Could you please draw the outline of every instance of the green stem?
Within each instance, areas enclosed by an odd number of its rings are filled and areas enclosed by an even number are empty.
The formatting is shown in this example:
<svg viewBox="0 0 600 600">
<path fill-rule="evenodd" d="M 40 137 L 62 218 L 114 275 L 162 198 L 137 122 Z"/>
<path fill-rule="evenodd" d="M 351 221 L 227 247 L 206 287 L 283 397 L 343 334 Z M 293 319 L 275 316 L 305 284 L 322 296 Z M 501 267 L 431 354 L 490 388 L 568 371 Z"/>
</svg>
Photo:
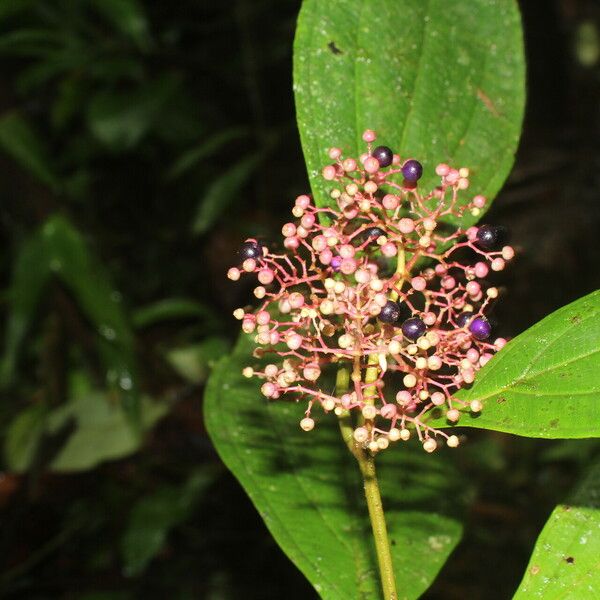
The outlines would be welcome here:
<svg viewBox="0 0 600 600">
<path fill-rule="evenodd" d="M 354 429 L 351 418 L 350 412 L 346 410 L 339 417 L 339 424 L 343 439 L 350 451 L 357 459 L 363 480 L 366 501 L 374 538 L 384 600 L 398 600 L 397 592 L 384 511 L 376 473 L 374 457 L 369 452 L 358 445 L 353 438 Z M 336 390 L 338 395 L 346 392 L 349 387 L 349 368 L 340 368 L 337 373 L 336 384 Z M 366 383 L 370 383 L 376 379 L 377 369 L 372 368 L 367 374 Z"/>
<path fill-rule="evenodd" d="M 384 600 L 398 600 L 396 585 L 384 512 L 375 466 L 375 458 L 362 451 L 363 459 L 358 461 L 363 478 L 365 494 L 375 543 Z"/>
</svg>

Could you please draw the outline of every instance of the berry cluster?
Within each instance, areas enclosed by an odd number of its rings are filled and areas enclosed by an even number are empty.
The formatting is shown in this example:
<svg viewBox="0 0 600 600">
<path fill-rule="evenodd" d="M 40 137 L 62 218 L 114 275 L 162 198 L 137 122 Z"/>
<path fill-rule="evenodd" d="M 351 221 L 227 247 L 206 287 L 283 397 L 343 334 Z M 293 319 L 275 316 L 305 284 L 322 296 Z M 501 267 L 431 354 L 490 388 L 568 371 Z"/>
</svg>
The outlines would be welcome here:
<svg viewBox="0 0 600 600">
<path fill-rule="evenodd" d="M 256 312 L 237 309 L 233 315 L 242 321 L 243 332 L 256 334 L 256 358 L 269 354 L 282 358 L 257 371 L 247 366 L 243 375 L 263 378 L 262 393 L 271 400 L 292 392 L 298 400 L 307 399 L 307 410 L 299 425 L 307 432 L 315 427 L 312 412 L 316 405 L 340 415 L 356 412 L 354 441 L 374 452 L 386 448 L 390 442 L 409 439 L 413 428 L 426 451 L 431 452 L 437 447 L 436 437 L 442 436 L 450 447 L 457 447 L 459 438 L 428 426 L 426 414 L 435 408 L 441 409 L 450 423 L 457 423 L 466 404 L 453 396 L 458 389 L 473 382 L 476 373 L 506 342 L 502 337 L 491 341 L 492 327 L 485 315 L 499 291 L 484 281 L 490 271 L 502 271 L 515 252 L 504 243 L 504 229 L 487 225 L 461 230 L 449 224 L 469 210 L 476 217 L 487 202 L 480 194 L 467 201 L 459 199 L 469 184 L 469 171 L 440 164 L 435 168 L 442 181 L 430 194 L 423 195 L 416 186 L 424 171 L 417 160 L 403 160 L 386 146 L 371 147 L 376 135 L 369 129 L 362 135 L 368 150 L 357 159 L 343 157 L 339 147 L 328 150 L 332 163 L 322 169 L 323 178 L 332 183 L 330 194 L 337 208 L 317 208 L 306 194 L 298 197 L 291 213 L 300 221 L 282 226 L 284 252 L 278 254 L 254 239 L 247 240 L 240 249 L 241 268 L 230 268 L 228 278 L 238 280 L 243 274 L 256 273 L 259 284 L 253 294 L 264 302 Z M 331 392 L 321 377 L 329 366 L 348 370 L 350 387 Z M 468 405 L 472 413 L 481 411 L 481 404 L 477 399 Z"/>
</svg>

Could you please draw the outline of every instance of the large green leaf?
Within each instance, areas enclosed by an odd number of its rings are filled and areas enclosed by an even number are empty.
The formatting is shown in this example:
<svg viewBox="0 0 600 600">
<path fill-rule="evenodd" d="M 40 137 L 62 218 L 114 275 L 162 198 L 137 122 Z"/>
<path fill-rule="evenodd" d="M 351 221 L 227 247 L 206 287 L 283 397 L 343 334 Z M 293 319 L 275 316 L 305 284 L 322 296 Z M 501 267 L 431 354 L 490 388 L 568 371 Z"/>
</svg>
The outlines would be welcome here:
<svg viewBox="0 0 600 600">
<path fill-rule="evenodd" d="M 553 512 L 539 537 L 522 582 L 514 597 L 516 599 L 528 600 L 532 598 L 542 598 L 546 600 L 580 600 L 586 598 L 590 599 L 600 597 L 600 463 L 596 463 L 585 480 L 567 504 L 559 505 Z"/>
<path fill-rule="evenodd" d="M 600 291 L 596 291 L 556 311 L 514 339 L 478 374 L 472 387 L 457 395 L 466 400 L 480 399 L 484 406 L 482 413 L 474 418 L 466 416 L 459 423 L 466 426 L 497 430 L 526 436 L 549 438 L 579 438 L 600 436 L 599 400 L 600 396 Z M 438 419 L 431 422 L 435 426 L 445 426 L 445 421 Z"/>
<path fill-rule="evenodd" d="M 441 161 L 472 168 L 472 190 L 492 198 L 502 185 L 512 165 L 520 131 L 524 104 L 524 61 L 520 17 L 516 1 L 473 0 L 469 2 L 448 2 L 444 0 L 305 0 L 299 18 L 294 50 L 294 82 L 298 123 L 312 189 L 317 202 L 322 205 L 330 201 L 326 183 L 319 178 L 319 172 L 327 160 L 326 149 L 334 145 L 342 147 L 347 155 L 356 156 L 365 150 L 360 137 L 366 127 L 377 130 L 381 142 L 390 146 L 402 156 L 418 158 L 424 165 L 423 188 L 428 189 L 435 184 L 434 166 Z M 465 222 L 474 221 L 473 217 L 466 215 Z"/>
<path fill-rule="evenodd" d="M 268 403 L 260 394 L 258 381 L 245 379 L 241 374 L 243 366 L 254 363 L 250 353 L 251 345 L 244 335 L 232 356 L 223 358 L 211 375 L 205 398 L 205 418 L 209 433 L 221 457 L 246 490 L 277 542 L 325 599 L 345 600 L 378 598 L 380 591 L 370 527 L 357 464 L 342 441 L 334 414 L 318 417 L 318 427 L 308 435 L 298 427 L 304 406 L 284 401 Z M 416 598 L 429 586 L 460 537 L 461 525 L 457 519 L 465 500 L 465 488 L 443 451 L 434 456 L 425 454 L 417 442 L 387 449 L 378 459 L 378 469 L 396 574 L 401 598 Z"/>
</svg>

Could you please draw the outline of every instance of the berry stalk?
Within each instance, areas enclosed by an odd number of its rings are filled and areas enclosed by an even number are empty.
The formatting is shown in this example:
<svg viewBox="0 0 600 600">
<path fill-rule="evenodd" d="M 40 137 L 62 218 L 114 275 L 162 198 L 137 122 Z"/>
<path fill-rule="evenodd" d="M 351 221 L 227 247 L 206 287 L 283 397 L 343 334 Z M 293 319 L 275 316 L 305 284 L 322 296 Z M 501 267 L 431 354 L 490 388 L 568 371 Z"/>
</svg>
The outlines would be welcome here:
<svg viewBox="0 0 600 600">
<path fill-rule="evenodd" d="M 354 429 L 352 425 L 350 412 L 346 409 L 339 417 L 339 423 L 342 436 L 350 451 L 357 460 L 363 481 L 365 496 L 374 539 L 384 600 L 398 600 L 396 585 L 384 511 L 376 471 L 374 455 L 360 446 L 355 440 L 353 435 Z M 336 393 L 339 395 L 347 393 L 349 388 L 349 372 L 347 368 L 340 368 L 337 373 L 336 382 Z M 378 371 L 374 370 L 375 379 Z M 366 379 L 370 376 L 367 372 Z"/>
</svg>

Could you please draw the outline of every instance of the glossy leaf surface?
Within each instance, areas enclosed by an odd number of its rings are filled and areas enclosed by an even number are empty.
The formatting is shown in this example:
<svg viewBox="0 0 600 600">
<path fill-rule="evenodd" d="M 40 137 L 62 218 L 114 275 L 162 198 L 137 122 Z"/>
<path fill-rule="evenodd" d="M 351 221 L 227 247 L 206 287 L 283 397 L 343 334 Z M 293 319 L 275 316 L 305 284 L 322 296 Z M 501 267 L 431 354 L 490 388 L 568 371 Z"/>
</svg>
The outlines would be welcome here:
<svg viewBox="0 0 600 600">
<path fill-rule="evenodd" d="M 371 532 L 357 464 L 342 441 L 334 414 L 319 415 L 316 429 L 310 433 L 302 432 L 298 425 L 304 407 L 285 401 L 269 403 L 260 395 L 258 381 L 244 378 L 241 373 L 243 366 L 256 362 L 250 356 L 250 342 L 243 336 L 233 354 L 222 359 L 211 376 L 205 398 L 205 417 L 209 433 L 221 457 L 247 492 L 276 540 L 290 558 L 306 576 L 324 599 L 377 598 L 380 594 Z M 386 450 L 378 460 L 378 470 L 397 577 L 402 584 L 400 598 L 417 598 L 431 583 L 460 537 L 461 526 L 457 518 L 465 501 L 465 488 L 444 451 L 432 456 L 424 453 L 417 441 Z"/>
<path fill-rule="evenodd" d="M 600 391 L 600 291 L 596 291 L 556 311 L 508 343 L 477 375 L 473 387 L 458 394 L 460 398 L 467 400 L 480 399 L 484 407 L 482 413 L 476 417 L 465 415 L 459 425 L 496 430 L 525 436 L 549 438 L 579 438 L 600 436 L 600 421 L 598 414 Z M 435 426 L 445 426 L 445 420 L 431 421 Z"/>
<path fill-rule="evenodd" d="M 424 164 L 423 189 L 427 190 L 437 183 L 434 168 L 440 161 L 471 168 L 473 191 L 493 198 L 503 183 L 512 165 L 520 133 L 524 102 L 524 61 L 520 17 L 516 1 L 475 0 L 471 2 L 446 2 L 442 0 L 388 0 L 376 2 L 361 0 L 305 0 L 299 18 L 294 49 L 294 82 L 298 123 L 312 190 L 318 204 L 330 203 L 327 184 L 318 175 L 327 161 L 327 148 L 340 146 L 347 155 L 358 156 L 365 150 L 360 134 L 369 127 L 379 133 L 378 143 L 387 144 L 404 158 L 416 158 Z M 474 222 L 474 217 L 466 214 L 464 222 Z"/>
<path fill-rule="evenodd" d="M 539 537 L 522 583 L 514 596 L 515 600 L 527 600 L 537 598 L 548 600 L 575 600 L 600 597 L 600 463 L 596 463 L 584 481 L 568 503 L 557 506 L 551 515 Z"/>
</svg>

